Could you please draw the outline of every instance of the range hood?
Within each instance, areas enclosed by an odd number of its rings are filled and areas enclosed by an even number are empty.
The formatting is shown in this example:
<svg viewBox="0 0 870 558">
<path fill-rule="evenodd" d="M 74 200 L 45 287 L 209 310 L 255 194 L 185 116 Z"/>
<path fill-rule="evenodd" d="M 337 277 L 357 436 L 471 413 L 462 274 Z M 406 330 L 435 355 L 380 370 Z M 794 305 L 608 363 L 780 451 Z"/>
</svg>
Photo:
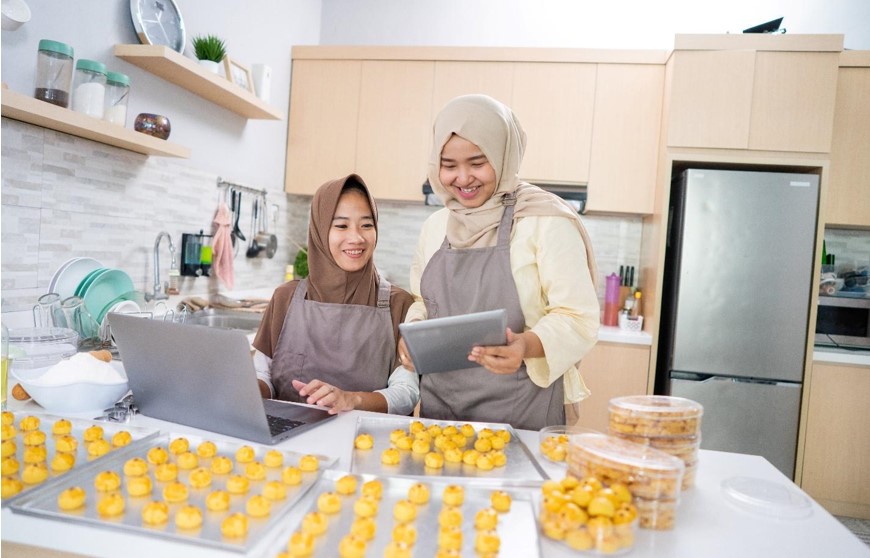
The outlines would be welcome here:
<svg viewBox="0 0 870 558">
<path fill-rule="evenodd" d="M 579 214 L 585 214 L 587 195 L 587 189 L 586 185 L 543 183 L 545 184 L 535 184 L 545 190 L 554 193 L 568 202 Z M 442 206 L 443 204 L 439 198 L 435 195 L 428 179 L 422 184 L 422 190 L 425 205 Z"/>
</svg>

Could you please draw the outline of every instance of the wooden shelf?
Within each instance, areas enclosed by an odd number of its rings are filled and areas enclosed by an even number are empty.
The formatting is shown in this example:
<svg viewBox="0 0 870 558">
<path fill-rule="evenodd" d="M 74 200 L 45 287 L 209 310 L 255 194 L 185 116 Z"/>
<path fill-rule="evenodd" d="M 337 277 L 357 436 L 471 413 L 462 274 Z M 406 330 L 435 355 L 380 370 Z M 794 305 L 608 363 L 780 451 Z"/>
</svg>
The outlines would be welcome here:
<svg viewBox="0 0 870 558">
<path fill-rule="evenodd" d="M 250 92 L 222 77 L 207 70 L 196 62 L 165 46 L 157 45 L 141 45 L 119 44 L 114 47 L 114 55 L 147 71 L 198 95 L 233 112 L 250 119 L 261 119 L 282 120 L 284 115 L 267 104 Z"/>
<path fill-rule="evenodd" d="M 21 94 L 8 89 L 2 89 L 2 116 L 50 129 L 143 154 L 184 158 L 190 158 L 190 149 L 111 123 Z"/>
</svg>

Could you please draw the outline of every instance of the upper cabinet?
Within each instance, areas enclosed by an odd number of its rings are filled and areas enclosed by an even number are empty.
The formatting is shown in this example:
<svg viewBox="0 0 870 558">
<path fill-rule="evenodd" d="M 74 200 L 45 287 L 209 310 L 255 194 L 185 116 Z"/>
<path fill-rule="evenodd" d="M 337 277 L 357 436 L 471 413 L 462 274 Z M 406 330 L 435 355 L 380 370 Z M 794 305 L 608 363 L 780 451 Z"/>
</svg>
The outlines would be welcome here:
<svg viewBox="0 0 870 558">
<path fill-rule="evenodd" d="M 832 141 L 825 221 L 830 225 L 865 228 L 870 227 L 870 153 L 870 51 L 844 51 L 840 56 L 840 62 Z"/>
</svg>

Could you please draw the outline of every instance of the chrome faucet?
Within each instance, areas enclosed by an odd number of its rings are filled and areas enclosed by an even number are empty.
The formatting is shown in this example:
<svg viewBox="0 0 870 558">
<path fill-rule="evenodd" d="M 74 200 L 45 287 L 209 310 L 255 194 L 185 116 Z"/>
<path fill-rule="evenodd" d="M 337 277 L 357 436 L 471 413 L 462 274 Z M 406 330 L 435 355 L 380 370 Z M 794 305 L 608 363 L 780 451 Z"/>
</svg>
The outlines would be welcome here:
<svg viewBox="0 0 870 558">
<path fill-rule="evenodd" d="M 145 294 L 145 301 L 159 300 L 163 300 L 167 299 L 166 289 L 161 286 L 159 266 L 159 246 L 162 238 L 166 237 L 168 241 L 171 258 L 171 268 L 176 268 L 176 263 L 175 248 L 170 235 L 164 231 L 160 231 L 155 240 L 153 252 L 154 274 L 153 294 Z"/>
</svg>

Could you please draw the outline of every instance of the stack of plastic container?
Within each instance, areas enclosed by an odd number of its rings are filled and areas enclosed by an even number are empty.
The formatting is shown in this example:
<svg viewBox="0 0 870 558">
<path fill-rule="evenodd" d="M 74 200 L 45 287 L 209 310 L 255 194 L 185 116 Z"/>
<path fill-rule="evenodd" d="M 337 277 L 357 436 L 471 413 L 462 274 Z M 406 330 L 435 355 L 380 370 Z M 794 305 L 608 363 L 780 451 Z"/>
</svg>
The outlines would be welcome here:
<svg viewBox="0 0 870 558">
<path fill-rule="evenodd" d="M 700 427 L 703 408 L 699 403 L 685 398 L 662 396 L 627 396 L 611 399 L 609 406 L 609 430 L 612 435 L 636 443 L 646 445 L 682 459 L 685 465 L 685 472 L 682 482 L 682 490 L 693 486 L 698 465 L 698 451 L 701 439 Z"/>
</svg>

